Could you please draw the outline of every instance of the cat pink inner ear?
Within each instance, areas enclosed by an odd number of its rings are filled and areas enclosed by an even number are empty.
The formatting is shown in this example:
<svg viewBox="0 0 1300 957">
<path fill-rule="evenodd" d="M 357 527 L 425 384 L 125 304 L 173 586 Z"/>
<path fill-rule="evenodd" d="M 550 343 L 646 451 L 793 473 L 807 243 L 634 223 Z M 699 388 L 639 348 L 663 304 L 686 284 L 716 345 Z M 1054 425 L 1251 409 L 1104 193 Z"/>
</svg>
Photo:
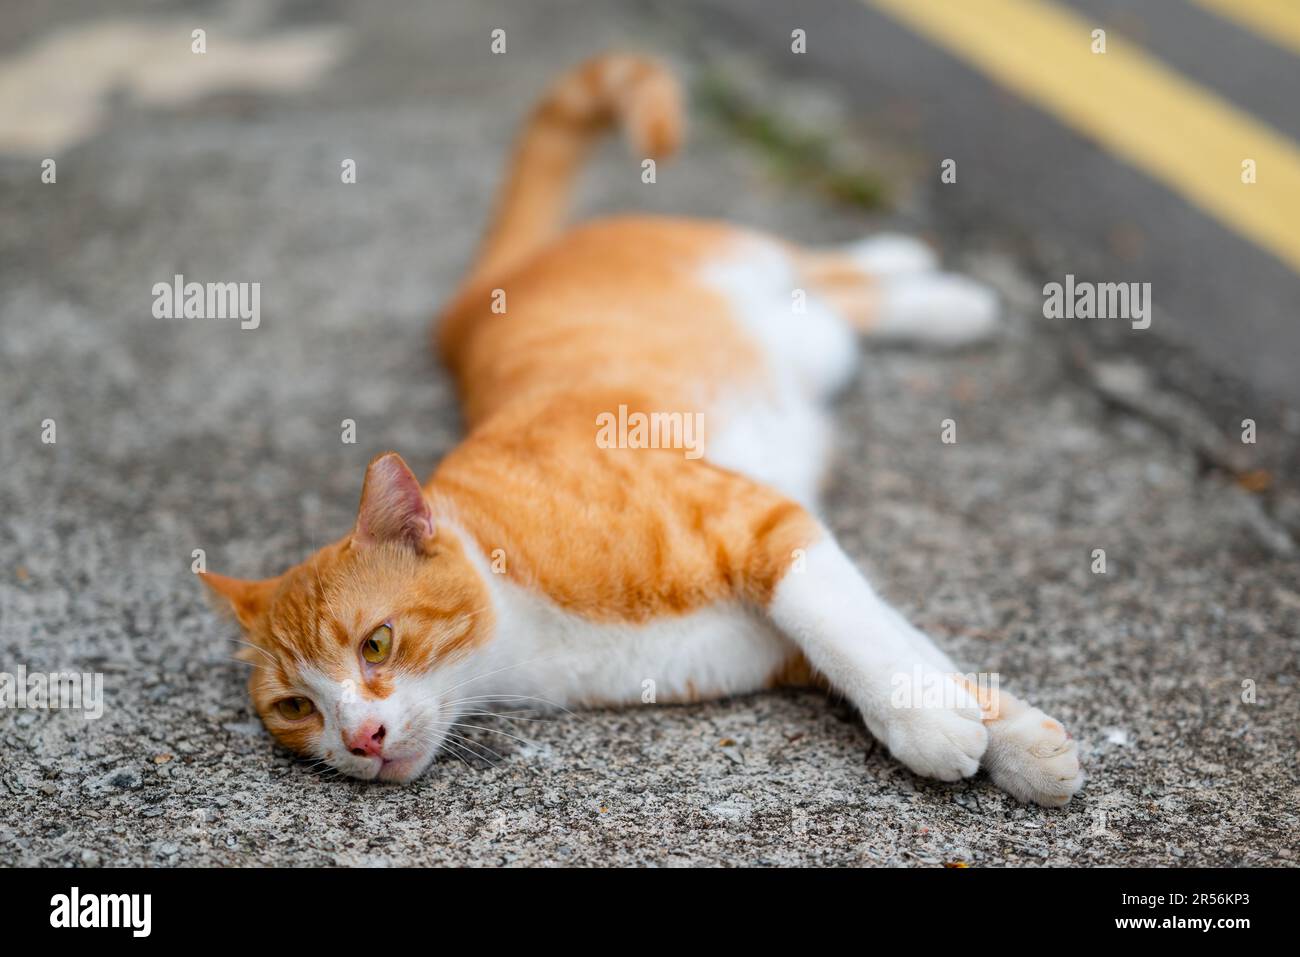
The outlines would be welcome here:
<svg viewBox="0 0 1300 957">
<path fill-rule="evenodd" d="M 436 534 L 432 513 L 419 482 L 401 457 L 396 452 L 388 452 L 373 459 L 367 469 L 353 540 L 361 546 L 387 542 L 408 544 L 424 552 Z"/>
</svg>

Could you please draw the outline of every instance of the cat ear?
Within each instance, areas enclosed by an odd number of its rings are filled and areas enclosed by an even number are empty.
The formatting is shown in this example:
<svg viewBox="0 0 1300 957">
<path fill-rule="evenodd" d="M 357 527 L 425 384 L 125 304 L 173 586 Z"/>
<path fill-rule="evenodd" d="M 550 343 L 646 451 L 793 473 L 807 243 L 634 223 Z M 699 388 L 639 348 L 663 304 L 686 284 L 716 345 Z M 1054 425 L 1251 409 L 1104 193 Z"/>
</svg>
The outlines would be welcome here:
<svg viewBox="0 0 1300 957">
<path fill-rule="evenodd" d="M 361 546 L 390 542 L 406 544 L 423 553 L 430 551 L 436 532 L 433 515 L 419 482 L 401 457 L 395 452 L 387 452 L 374 458 L 367 468 L 356 525 L 353 532 L 353 542 Z"/>
<path fill-rule="evenodd" d="M 247 631 L 267 612 L 273 594 L 278 584 L 279 578 L 260 580 L 242 580 L 207 572 L 200 572 L 199 576 L 215 598 L 219 606 L 232 612 L 242 627 Z"/>
</svg>

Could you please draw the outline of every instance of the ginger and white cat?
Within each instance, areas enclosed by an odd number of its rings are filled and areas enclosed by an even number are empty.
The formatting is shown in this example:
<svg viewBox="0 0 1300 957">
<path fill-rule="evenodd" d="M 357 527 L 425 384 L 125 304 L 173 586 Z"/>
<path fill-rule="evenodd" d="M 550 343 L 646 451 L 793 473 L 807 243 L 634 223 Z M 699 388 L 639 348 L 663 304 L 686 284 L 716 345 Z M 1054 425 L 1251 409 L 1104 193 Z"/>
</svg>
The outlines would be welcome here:
<svg viewBox="0 0 1300 957">
<path fill-rule="evenodd" d="M 544 96 L 523 133 L 497 215 L 475 266 L 437 325 L 441 350 L 460 387 L 469 433 L 423 487 L 396 453 L 381 454 L 368 467 L 353 531 L 276 578 L 256 582 L 204 575 L 247 631 L 251 698 L 270 732 L 288 748 L 359 778 L 410 781 L 457 740 L 456 722 L 492 700 L 545 702 L 558 706 L 640 704 L 645 681 L 653 681 L 658 702 L 703 700 L 788 684 L 819 683 L 848 698 L 894 756 L 918 774 L 952 782 L 986 767 L 995 783 L 1022 800 L 1061 806 L 1082 784 L 1076 746 L 1061 724 L 1012 696 L 961 676 L 951 660 L 880 598 L 814 515 L 831 436 L 825 401 L 855 372 L 857 334 L 950 344 L 976 340 L 996 325 L 996 298 L 971 280 L 938 272 L 927 246 L 905 237 L 882 237 L 834 251 L 811 250 L 723 223 L 644 217 L 606 219 L 561 231 L 567 189 L 584 155 L 603 129 L 621 124 L 638 156 L 667 156 L 679 141 L 682 119 L 677 85 L 659 65 L 639 57 L 607 54 L 568 73 Z M 598 441 L 598 422 L 702 415 L 703 457 L 657 443 Z M 899 695 L 922 684 L 930 695 Z"/>
</svg>

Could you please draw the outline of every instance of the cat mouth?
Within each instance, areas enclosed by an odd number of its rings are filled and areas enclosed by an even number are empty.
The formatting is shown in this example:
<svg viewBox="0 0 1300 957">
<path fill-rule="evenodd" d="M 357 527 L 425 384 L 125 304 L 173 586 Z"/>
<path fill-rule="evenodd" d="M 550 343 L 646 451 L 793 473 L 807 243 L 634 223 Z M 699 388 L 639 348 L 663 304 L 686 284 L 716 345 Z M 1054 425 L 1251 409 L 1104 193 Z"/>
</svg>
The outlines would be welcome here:
<svg viewBox="0 0 1300 957">
<path fill-rule="evenodd" d="M 422 771 L 425 764 L 424 755 L 409 755 L 389 758 L 380 758 L 381 762 L 374 779 L 387 782 L 406 783 L 415 778 Z"/>
</svg>

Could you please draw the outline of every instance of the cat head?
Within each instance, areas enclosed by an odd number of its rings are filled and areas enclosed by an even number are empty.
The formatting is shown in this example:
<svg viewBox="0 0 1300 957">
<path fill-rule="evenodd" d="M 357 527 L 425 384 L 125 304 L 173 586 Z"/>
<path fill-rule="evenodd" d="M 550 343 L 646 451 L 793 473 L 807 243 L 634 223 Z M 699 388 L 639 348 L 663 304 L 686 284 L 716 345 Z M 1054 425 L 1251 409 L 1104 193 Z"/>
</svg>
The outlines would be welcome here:
<svg viewBox="0 0 1300 957">
<path fill-rule="evenodd" d="M 248 684 L 253 704 L 271 734 L 293 751 L 357 778 L 408 781 L 419 775 L 437 754 L 456 715 L 456 699 L 474 691 L 454 689 L 467 678 L 462 663 L 489 636 L 493 623 L 487 588 L 456 536 L 438 527 L 418 481 L 398 454 L 390 452 L 375 458 L 367 468 L 356 524 L 350 534 L 273 579 L 244 581 L 204 572 L 203 580 L 240 623 L 246 638 L 239 656 L 253 666 Z"/>
</svg>

